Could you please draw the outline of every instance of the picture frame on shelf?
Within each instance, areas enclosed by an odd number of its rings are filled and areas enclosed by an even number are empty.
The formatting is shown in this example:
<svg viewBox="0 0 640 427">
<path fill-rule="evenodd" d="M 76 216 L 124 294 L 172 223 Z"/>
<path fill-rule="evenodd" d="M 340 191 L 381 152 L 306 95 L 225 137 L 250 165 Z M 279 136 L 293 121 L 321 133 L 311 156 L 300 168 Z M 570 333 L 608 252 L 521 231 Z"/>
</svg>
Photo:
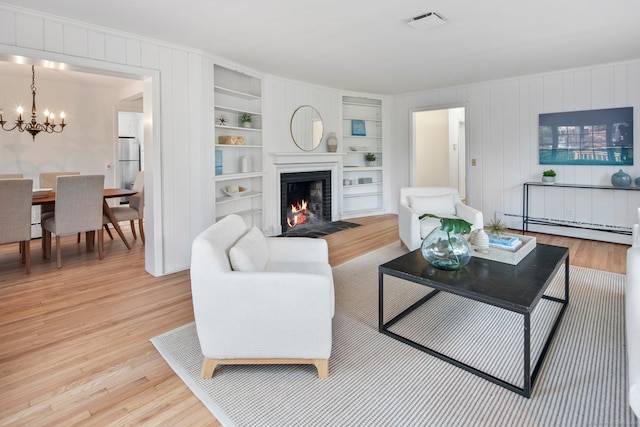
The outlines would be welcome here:
<svg viewBox="0 0 640 427">
<path fill-rule="evenodd" d="M 363 120 L 353 120 L 351 121 L 352 129 L 352 135 L 355 136 L 366 136 L 366 132 L 365 121 Z"/>
</svg>

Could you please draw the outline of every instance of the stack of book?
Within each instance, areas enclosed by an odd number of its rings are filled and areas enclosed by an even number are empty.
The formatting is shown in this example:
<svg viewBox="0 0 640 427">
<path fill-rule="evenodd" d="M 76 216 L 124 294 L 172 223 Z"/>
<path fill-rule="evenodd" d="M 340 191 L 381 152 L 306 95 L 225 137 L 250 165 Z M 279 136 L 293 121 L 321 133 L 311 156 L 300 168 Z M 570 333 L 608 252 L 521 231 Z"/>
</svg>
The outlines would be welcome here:
<svg viewBox="0 0 640 427">
<path fill-rule="evenodd" d="M 489 234 L 489 246 L 510 251 L 514 251 L 522 245 L 522 242 L 517 236 L 504 234 L 500 235 L 494 234 Z"/>
</svg>

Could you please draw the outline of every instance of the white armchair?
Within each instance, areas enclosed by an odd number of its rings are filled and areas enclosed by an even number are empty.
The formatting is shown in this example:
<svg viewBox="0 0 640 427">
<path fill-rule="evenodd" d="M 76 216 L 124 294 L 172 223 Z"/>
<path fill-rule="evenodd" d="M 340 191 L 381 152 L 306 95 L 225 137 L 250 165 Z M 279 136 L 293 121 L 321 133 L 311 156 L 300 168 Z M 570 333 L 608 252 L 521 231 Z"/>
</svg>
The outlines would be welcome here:
<svg viewBox="0 0 640 427">
<path fill-rule="evenodd" d="M 640 327 L 640 225 L 636 223 L 633 227 L 633 235 L 632 246 L 627 250 L 626 267 L 625 306 L 625 328 L 627 353 L 628 383 L 628 399 L 629 405 L 637 417 L 640 418 L 640 335 L 638 331 Z M 638 213 L 640 218 L 640 207 Z"/>
<path fill-rule="evenodd" d="M 248 228 L 240 216 L 229 215 L 202 232 L 193 242 L 191 262 L 191 283 L 196 329 L 204 358 L 201 374 L 202 378 L 211 378 L 218 364 L 314 364 L 320 378 L 328 377 L 328 365 L 332 344 L 332 320 L 334 312 L 334 291 L 331 267 L 328 262 L 328 247 L 325 239 L 265 237 L 257 227 Z"/>
<path fill-rule="evenodd" d="M 483 228 L 483 216 L 481 212 L 461 202 L 457 189 L 446 187 L 406 187 L 400 189 L 400 200 L 398 210 L 399 231 L 400 239 L 409 250 L 414 250 L 420 247 L 423 239 L 435 228 L 440 226 L 439 219 L 427 218 L 421 221 L 417 218 L 424 214 L 428 213 L 443 217 L 463 219 L 472 224 L 472 230 Z"/>
</svg>

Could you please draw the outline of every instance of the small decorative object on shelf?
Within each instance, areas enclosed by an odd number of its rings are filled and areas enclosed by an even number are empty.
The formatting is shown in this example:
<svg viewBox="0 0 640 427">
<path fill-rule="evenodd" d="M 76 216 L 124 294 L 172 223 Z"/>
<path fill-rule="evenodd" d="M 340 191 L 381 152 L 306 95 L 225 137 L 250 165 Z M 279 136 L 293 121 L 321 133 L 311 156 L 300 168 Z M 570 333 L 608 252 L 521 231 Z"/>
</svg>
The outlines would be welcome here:
<svg viewBox="0 0 640 427">
<path fill-rule="evenodd" d="M 364 120 L 353 120 L 351 121 L 352 127 L 352 135 L 355 136 L 366 136 L 366 129 Z"/>
<path fill-rule="evenodd" d="M 250 170 L 249 162 L 249 158 L 246 156 L 241 156 L 240 159 L 240 172 L 243 173 L 248 173 Z"/>
<path fill-rule="evenodd" d="M 215 175 L 222 175 L 223 173 L 223 154 L 222 150 L 215 150 Z"/>
<path fill-rule="evenodd" d="M 420 220 L 426 217 L 436 218 L 440 219 L 441 226 L 436 228 L 428 235 L 424 239 L 421 246 L 421 253 L 425 260 L 438 269 L 449 270 L 458 270 L 468 264 L 471 259 L 471 249 L 463 234 L 468 234 L 471 230 L 471 224 L 464 220 L 456 218 L 443 218 L 430 214 L 424 214 L 419 217 Z"/>
<path fill-rule="evenodd" d="M 637 177 L 634 182 L 635 182 L 635 185 L 636 187 L 640 187 L 640 177 Z"/>
<path fill-rule="evenodd" d="M 228 122 L 228 118 L 226 114 L 220 114 L 218 118 L 218 124 L 221 126 L 225 126 Z"/>
<path fill-rule="evenodd" d="M 248 113 L 245 112 L 240 115 L 239 120 L 240 124 L 242 127 L 251 128 L 252 119 L 252 115 Z"/>
<path fill-rule="evenodd" d="M 373 153 L 366 153 L 365 156 L 365 161 L 367 166 L 370 167 L 376 166 L 376 162 L 377 158 L 375 154 Z"/>
<path fill-rule="evenodd" d="M 245 145 L 245 138 L 244 136 L 240 136 L 222 135 L 224 136 L 219 136 L 218 139 L 219 144 L 224 145 Z"/>
<path fill-rule="evenodd" d="M 624 188 L 629 187 L 631 183 L 631 179 L 630 175 L 626 173 L 621 169 L 619 171 L 611 175 L 611 184 L 616 187 L 619 187 Z"/>
<path fill-rule="evenodd" d="M 328 152 L 336 152 L 338 147 L 338 140 L 335 132 L 330 132 L 328 137 L 327 140 L 327 146 Z"/>
<path fill-rule="evenodd" d="M 248 191 L 248 188 L 242 186 L 236 185 L 230 185 L 228 186 L 227 186 L 222 189 L 224 193 L 231 197 L 238 197 L 242 195 Z"/>
<path fill-rule="evenodd" d="M 543 171 L 542 178 L 542 182 L 545 183 L 552 184 L 555 182 L 555 178 L 556 174 L 554 170 L 550 168 L 550 170 Z"/>
</svg>

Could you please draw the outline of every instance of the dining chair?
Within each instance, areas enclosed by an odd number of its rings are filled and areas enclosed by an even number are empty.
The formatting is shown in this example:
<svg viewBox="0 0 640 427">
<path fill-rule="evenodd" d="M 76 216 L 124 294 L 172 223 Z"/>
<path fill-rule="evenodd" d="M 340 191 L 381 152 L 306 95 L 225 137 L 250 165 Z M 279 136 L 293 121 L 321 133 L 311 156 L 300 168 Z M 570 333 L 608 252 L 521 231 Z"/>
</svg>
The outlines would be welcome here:
<svg viewBox="0 0 640 427">
<path fill-rule="evenodd" d="M 23 178 L 23 174 L 17 173 L 15 174 L 0 174 L 0 179 L 21 179 Z"/>
<path fill-rule="evenodd" d="M 49 259 L 51 255 L 51 233 L 56 234 L 56 251 L 57 267 L 62 268 L 60 236 L 64 235 L 85 232 L 87 250 L 93 250 L 93 245 L 95 232 L 102 230 L 104 175 L 73 175 L 71 176 L 58 176 L 57 181 L 54 213 L 46 218 L 42 225 L 44 231 L 43 238 L 45 242 L 44 258 Z M 103 259 L 103 234 L 98 232 L 98 243 L 99 259 Z"/>
<path fill-rule="evenodd" d="M 40 188 L 51 188 L 55 193 L 57 184 L 57 177 L 62 176 L 74 175 L 78 175 L 81 173 L 77 171 L 71 171 L 67 172 L 61 171 L 55 172 L 44 172 L 40 173 L 39 178 L 39 182 Z M 52 205 L 41 205 L 40 208 L 40 214 L 41 224 L 43 224 L 45 219 L 53 214 L 54 209 Z M 44 233 L 44 229 L 42 229 L 42 245 L 43 251 L 45 248 Z M 77 243 L 80 243 L 80 235 L 78 235 Z"/>
<path fill-rule="evenodd" d="M 26 274 L 31 273 L 30 253 L 31 227 L 31 209 L 33 181 L 29 179 L 0 179 L 0 244 L 19 242 L 22 262 L 26 264 Z"/>
<path fill-rule="evenodd" d="M 138 225 L 142 242 L 145 243 L 145 239 L 143 223 L 144 209 L 144 171 L 139 171 L 133 184 L 133 191 L 137 191 L 137 194 L 130 196 L 129 205 L 113 207 L 111 209 L 118 221 L 129 221 L 134 239 L 137 239 L 135 228 L 135 220 L 138 220 Z M 105 216 L 103 216 L 103 222 L 111 238 L 113 239 L 107 225 L 111 221 Z"/>
</svg>

